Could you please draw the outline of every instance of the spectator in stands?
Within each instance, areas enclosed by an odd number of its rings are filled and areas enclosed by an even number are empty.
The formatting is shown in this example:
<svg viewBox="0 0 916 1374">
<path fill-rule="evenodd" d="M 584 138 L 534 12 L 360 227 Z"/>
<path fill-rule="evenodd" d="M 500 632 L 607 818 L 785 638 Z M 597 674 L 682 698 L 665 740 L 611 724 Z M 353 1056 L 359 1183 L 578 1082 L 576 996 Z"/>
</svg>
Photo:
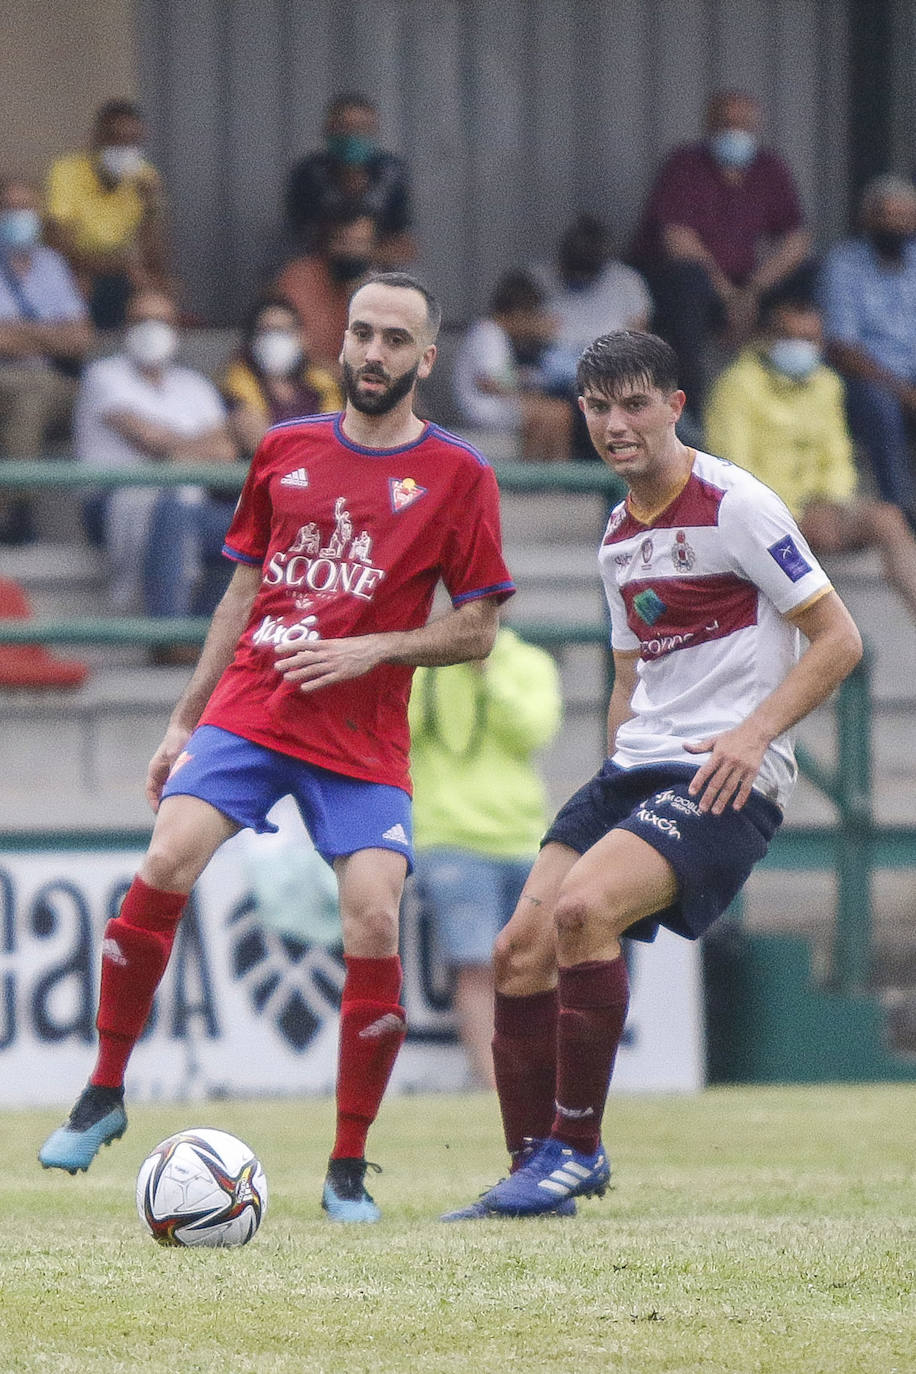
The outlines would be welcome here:
<svg viewBox="0 0 916 1374">
<path fill-rule="evenodd" d="M 83 301 L 64 258 L 42 243 L 38 194 L 23 181 L 9 180 L 0 185 L 0 457 L 29 460 L 42 455 L 49 432 L 68 432 L 76 386 L 75 375 L 92 342 L 93 333 Z M 26 497 L 0 498 L 0 544 L 27 543 L 34 535 L 31 508 Z"/>
<path fill-rule="evenodd" d="M 916 541 L 898 505 L 858 497 L 852 444 L 845 420 L 841 379 L 822 362 L 822 331 L 819 311 L 805 299 L 775 298 L 765 307 L 762 334 L 713 382 L 706 414 L 706 439 L 710 448 L 752 473 L 782 497 L 816 555 L 828 555 L 871 547 L 880 549 L 885 574 L 916 619 Z"/>
<path fill-rule="evenodd" d="M 603 220 L 591 214 L 580 214 L 567 226 L 559 241 L 556 266 L 542 275 L 547 293 L 546 305 L 557 326 L 556 337 L 548 359 L 553 390 L 565 392 L 573 409 L 571 456 L 581 462 L 598 459 L 577 401 L 576 370 L 580 354 L 601 334 L 622 329 L 646 329 L 653 305 L 646 282 L 639 272 L 614 258 L 610 228 Z"/>
<path fill-rule="evenodd" d="M 237 457 L 220 394 L 204 376 L 173 362 L 179 343 L 176 302 L 164 292 L 144 289 L 130 299 L 122 352 L 92 363 L 85 371 L 76 405 L 74 423 L 77 456 L 80 460 L 102 468 L 124 469 L 138 463 L 232 463 Z M 211 587 L 197 600 L 203 562 L 218 566 L 224 535 L 232 516 L 237 494 L 230 490 L 211 494 L 200 487 L 123 486 L 111 489 L 92 509 L 94 525 L 111 561 L 111 599 L 118 611 L 141 610 L 152 617 L 211 613 L 224 586 Z M 157 656 L 157 662 L 197 661 L 198 646 L 172 646 Z"/>
<path fill-rule="evenodd" d="M 313 250 L 290 260 L 282 269 L 275 283 L 275 289 L 291 301 L 298 313 L 309 341 L 311 354 L 315 363 L 339 373 L 340 341 L 346 329 L 349 299 L 360 282 L 372 270 L 378 267 L 376 222 L 372 217 L 360 209 L 351 207 L 330 211 L 321 221 Z"/>
<path fill-rule="evenodd" d="M 474 1084 L 492 1088 L 493 980 L 491 958 L 494 941 L 515 908 L 547 821 L 545 790 L 534 763 L 535 754 L 555 736 L 562 716 L 558 673 L 550 653 L 520 640 L 511 630 L 502 627 L 489 659 L 440 668 L 419 668 L 415 674 L 409 706 L 417 880 L 445 958 L 454 973 L 454 1007 Z"/>
<path fill-rule="evenodd" d="M 514 436 L 522 459 L 533 461 L 568 461 L 573 411 L 561 385 L 555 388 L 547 377 L 546 364 L 556 332 L 556 323 L 546 311 L 543 292 L 531 275 L 515 270 L 503 274 L 495 287 L 487 315 L 470 326 L 459 345 L 452 377 L 456 402 L 464 423 L 489 434 Z"/>
<path fill-rule="evenodd" d="M 793 176 L 780 156 L 760 144 L 761 107 L 747 92 L 732 90 L 715 93 L 707 105 L 704 140 L 675 148 L 662 166 L 651 189 L 633 245 L 633 262 L 645 272 L 656 306 L 655 327 L 678 353 L 681 384 L 699 411 L 706 387 L 706 344 L 712 335 L 719 334 L 731 345 L 743 345 L 755 329 L 761 295 L 788 281 L 801 294 L 813 273 L 807 263 L 810 241 Z"/>
<path fill-rule="evenodd" d="M 913 497 L 910 444 L 916 422 L 916 185 L 897 176 L 881 176 L 867 183 L 860 200 L 860 234 L 836 245 L 826 256 L 819 284 L 829 359 L 845 379 L 848 417 L 854 439 L 870 459 L 879 494 L 886 500 L 902 507 L 912 520 L 916 509 Z"/>
<path fill-rule="evenodd" d="M 124 323 L 127 300 L 132 291 L 149 286 L 165 287 L 167 262 L 162 185 L 159 174 L 144 154 L 145 130 L 139 107 L 131 100 L 111 100 L 96 111 L 90 150 L 62 155 L 50 167 L 46 192 L 47 240 L 67 257 L 89 302 L 92 317 L 99 329 L 120 326 Z"/>
<path fill-rule="evenodd" d="M 544 274 L 548 310 L 557 322 L 556 343 L 573 357 L 572 380 L 579 355 L 600 334 L 623 329 L 645 330 L 653 307 L 646 282 L 639 272 L 614 257 L 610 227 L 593 214 L 581 214 L 568 225 L 558 243 L 556 266 Z"/>
<path fill-rule="evenodd" d="M 325 149 L 313 151 L 293 167 L 287 182 L 286 209 L 288 222 L 303 252 L 317 248 L 321 227 L 330 215 L 343 210 L 356 210 L 375 219 L 378 229 L 377 263 L 384 271 L 399 268 L 411 262 L 416 254 L 411 236 L 410 184 L 407 167 L 401 158 L 378 147 L 379 119 L 377 107 L 363 95 L 348 93 L 335 96 L 327 106 L 323 128 Z"/>
<path fill-rule="evenodd" d="M 312 363 L 309 356 L 309 344 L 296 309 L 290 301 L 277 293 L 269 293 L 255 303 L 244 322 L 240 353 L 228 366 L 222 385 L 223 394 L 229 408 L 229 423 L 240 452 L 247 458 L 252 455 L 270 425 L 299 416 L 338 410 L 343 407 L 343 395 L 335 377 L 331 372 Z"/>
</svg>

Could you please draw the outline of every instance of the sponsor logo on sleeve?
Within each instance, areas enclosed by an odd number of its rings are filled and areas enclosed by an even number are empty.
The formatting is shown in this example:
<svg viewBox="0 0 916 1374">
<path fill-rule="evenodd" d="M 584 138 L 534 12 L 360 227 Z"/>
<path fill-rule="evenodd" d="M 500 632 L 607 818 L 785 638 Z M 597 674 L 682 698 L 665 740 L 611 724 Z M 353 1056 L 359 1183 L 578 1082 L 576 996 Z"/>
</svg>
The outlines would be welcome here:
<svg viewBox="0 0 916 1374">
<path fill-rule="evenodd" d="M 794 583 L 799 581 L 812 570 L 811 566 L 800 552 L 791 535 L 786 535 L 768 547 L 767 551 L 789 579 Z"/>
</svg>

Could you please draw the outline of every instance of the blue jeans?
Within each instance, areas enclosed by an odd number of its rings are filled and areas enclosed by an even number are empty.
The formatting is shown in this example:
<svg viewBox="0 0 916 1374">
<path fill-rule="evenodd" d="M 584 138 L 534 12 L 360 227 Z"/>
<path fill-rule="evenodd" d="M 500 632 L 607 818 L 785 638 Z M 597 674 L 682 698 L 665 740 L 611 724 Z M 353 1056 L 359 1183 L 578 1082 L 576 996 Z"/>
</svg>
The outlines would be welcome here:
<svg viewBox="0 0 916 1374">
<path fill-rule="evenodd" d="M 850 378 L 846 383 L 846 404 L 848 421 L 854 440 L 868 454 L 881 498 L 897 505 L 908 513 L 913 511 L 914 505 L 908 426 L 902 405 L 891 391 L 880 383 Z"/>
</svg>

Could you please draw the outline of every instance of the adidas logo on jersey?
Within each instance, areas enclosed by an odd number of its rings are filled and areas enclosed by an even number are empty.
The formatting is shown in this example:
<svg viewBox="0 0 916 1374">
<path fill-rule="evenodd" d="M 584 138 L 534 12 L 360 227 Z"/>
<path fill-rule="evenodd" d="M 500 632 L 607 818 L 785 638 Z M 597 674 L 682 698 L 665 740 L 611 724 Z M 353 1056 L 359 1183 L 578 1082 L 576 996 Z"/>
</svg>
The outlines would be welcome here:
<svg viewBox="0 0 916 1374">
<path fill-rule="evenodd" d="M 406 833 L 402 824 L 396 823 L 384 832 L 382 838 L 407 845 L 408 841 Z"/>
<path fill-rule="evenodd" d="M 302 467 L 288 473 L 280 479 L 280 485 L 302 488 L 308 487 L 309 483 L 308 472 Z"/>
</svg>

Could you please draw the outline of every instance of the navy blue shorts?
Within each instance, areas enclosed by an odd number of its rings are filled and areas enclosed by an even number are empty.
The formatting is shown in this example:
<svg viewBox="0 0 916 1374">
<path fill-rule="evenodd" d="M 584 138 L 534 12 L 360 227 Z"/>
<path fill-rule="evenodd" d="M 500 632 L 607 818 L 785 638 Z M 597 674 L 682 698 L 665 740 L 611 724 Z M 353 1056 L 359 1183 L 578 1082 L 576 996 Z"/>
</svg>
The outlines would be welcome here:
<svg viewBox="0 0 916 1374">
<path fill-rule="evenodd" d="M 699 937 L 727 908 L 746 881 L 754 865 L 763 858 L 783 816 L 779 807 L 754 791 L 741 810 L 728 807 L 721 816 L 700 812 L 697 801 L 688 794 L 688 785 L 700 766 L 670 764 L 624 769 L 607 760 L 601 770 L 562 807 L 541 843 L 557 842 L 583 854 L 613 829 L 628 830 L 646 841 L 672 865 L 679 883 L 678 899 L 671 906 L 635 923 L 626 931 L 627 937 L 651 942 L 661 925 L 690 940 Z"/>
<path fill-rule="evenodd" d="M 240 826 L 261 833 L 278 831 L 265 817 L 281 796 L 292 795 L 317 852 L 328 862 L 366 848 L 391 849 L 405 856 L 409 872 L 413 870 L 411 804 L 409 794 L 399 787 L 362 780 L 333 772 L 262 746 L 213 725 L 203 725 L 194 731 L 183 754 L 176 760 L 161 796 L 191 795 L 209 803 Z"/>
</svg>

